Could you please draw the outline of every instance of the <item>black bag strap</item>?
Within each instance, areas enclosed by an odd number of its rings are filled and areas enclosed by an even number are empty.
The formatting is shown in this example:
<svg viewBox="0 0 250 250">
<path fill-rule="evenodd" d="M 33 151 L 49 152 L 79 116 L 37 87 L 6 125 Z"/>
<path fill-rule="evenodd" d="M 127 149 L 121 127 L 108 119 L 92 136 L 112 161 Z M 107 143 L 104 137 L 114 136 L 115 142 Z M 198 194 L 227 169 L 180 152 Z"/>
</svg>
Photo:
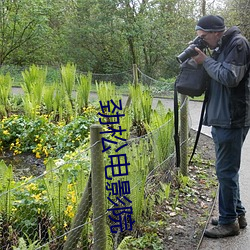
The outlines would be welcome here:
<svg viewBox="0 0 250 250">
<path fill-rule="evenodd" d="M 178 94 L 176 86 L 176 82 L 175 81 L 174 88 L 174 122 L 175 132 L 174 137 L 176 153 L 176 167 L 180 168 L 180 148 L 179 131 L 179 121 L 178 104 Z"/>
</svg>

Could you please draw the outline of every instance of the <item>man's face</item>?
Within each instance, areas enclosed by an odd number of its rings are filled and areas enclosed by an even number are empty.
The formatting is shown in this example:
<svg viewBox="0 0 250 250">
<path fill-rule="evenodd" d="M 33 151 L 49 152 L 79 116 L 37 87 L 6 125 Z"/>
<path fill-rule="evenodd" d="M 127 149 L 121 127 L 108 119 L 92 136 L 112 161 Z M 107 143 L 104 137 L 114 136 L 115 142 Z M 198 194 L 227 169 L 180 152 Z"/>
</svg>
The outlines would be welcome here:
<svg viewBox="0 0 250 250">
<path fill-rule="evenodd" d="M 211 49 L 215 49 L 218 45 L 219 39 L 220 41 L 221 33 L 222 32 L 208 32 L 201 30 L 197 30 L 196 32 L 198 36 L 202 38 L 207 43 L 209 48 Z"/>
</svg>

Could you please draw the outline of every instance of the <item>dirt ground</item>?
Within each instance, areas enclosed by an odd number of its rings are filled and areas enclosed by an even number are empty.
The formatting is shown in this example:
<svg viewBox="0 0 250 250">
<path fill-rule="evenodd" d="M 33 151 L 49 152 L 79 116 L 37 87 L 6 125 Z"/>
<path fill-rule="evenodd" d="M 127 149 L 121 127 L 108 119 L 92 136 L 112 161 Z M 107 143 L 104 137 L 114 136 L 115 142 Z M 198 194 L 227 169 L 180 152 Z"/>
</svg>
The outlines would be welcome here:
<svg viewBox="0 0 250 250">
<path fill-rule="evenodd" d="M 194 163 L 189 166 L 189 177 L 192 183 L 188 183 L 185 188 L 179 189 L 179 201 L 176 209 L 174 209 L 170 201 L 166 206 L 168 217 L 168 224 L 167 228 L 163 229 L 161 233 L 164 235 L 164 249 L 169 250 L 192 250 L 199 249 L 204 231 L 211 212 L 213 208 L 217 191 L 217 181 L 215 173 L 214 162 L 215 158 L 213 141 L 210 137 L 201 134 L 197 149 L 197 155 L 195 156 Z M 191 139 L 190 147 L 192 147 L 195 136 L 195 132 L 191 131 Z M 173 201 L 177 195 L 173 195 L 172 197 Z"/>
</svg>

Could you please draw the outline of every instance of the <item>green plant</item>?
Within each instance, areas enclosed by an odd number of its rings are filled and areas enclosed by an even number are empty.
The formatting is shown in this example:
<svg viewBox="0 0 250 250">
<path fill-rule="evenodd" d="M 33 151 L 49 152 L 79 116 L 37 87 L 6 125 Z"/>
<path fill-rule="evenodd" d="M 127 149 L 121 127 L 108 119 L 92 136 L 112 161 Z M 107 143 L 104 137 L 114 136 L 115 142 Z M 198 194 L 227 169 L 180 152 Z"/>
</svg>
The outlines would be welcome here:
<svg viewBox="0 0 250 250">
<path fill-rule="evenodd" d="M 46 80 L 47 70 L 47 68 L 44 69 L 40 67 L 33 65 L 29 68 L 29 69 L 22 72 L 23 79 L 24 81 L 21 85 L 21 86 L 24 91 L 24 95 L 23 99 L 24 105 L 24 110 L 27 116 L 34 118 L 38 112 L 39 114 L 43 95 L 43 91 Z"/>
<path fill-rule="evenodd" d="M 117 249 L 118 250 L 126 250 L 130 249 L 131 250 L 142 249 L 146 249 L 163 250 L 163 243 L 159 236 L 155 233 L 145 233 L 144 235 L 138 238 L 133 238 L 135 237 L 129 236 L 125 237 L 119 245 Z"/>
<path fill-rule="evenodd" d="M 44 93 L 43 100 L 46 110 L 46 114 L 50 114 L 53 110 L 53 106 L 54 100 L 55 89 L 56 85 L 54 83 L 53 85 L 47 86 L 46 87 L 44 90 Z"/>
<path fill-rule="evenodd" d="M 65 90 L 68 97 L 72 104 L 72 93 L 75 85 L 76 77 L 76 65 L 69 63 L 67 63 L 66 66 L 61 66 L 61 71 L 62 85 Z"/>
<path fill-rule="evenodd" d="M 120 121 L 119 127 L 120 125 L 122 129 L 127 130 L 123 132 L 123 138 L 128 140 L 130 137 L 131 129 L 132 125 L 132 121 L 131 112 L 129 109 L 125 109 L 124 112 L 124 116 Z M 113 126 L 118 129 L 118 125 L 117 126 Z"/>
<path fill-rule="evenodd" d="M 87 183 L 89 172 L 89 167 L 84 164 L 90 161 L 82 158 L 82 162 L 74 162 L 73 164 L 71 160 L 62 162 L 58 164 L 51 159 L 50 158 L 46 164 L 46 174 L 43 179 L 44 184 L 46 188 L 47 193 L 49 210 L 51 215 L 53 224 L 55 227 L 54 229 L 50 229 L 52 234 L 58 236 L 64 233 L 69 228 L 73 218 L 74 218 L 76 210 L 82 194 Z"/>
<path fill-rule="evenodd" d="M 19 232 L 19 236 L 32 240 L 36 241 L 38 234 L 41 241 L 41 239 L 45 240 L 45 236 L 48 229 L 44 230 L 39 230 L 39 228 L 44 228 L 45 220 L 48 225 L 49 217 L 49 213 L 48 200 L 47 193 L 43 184 L 40 178 L 36 180 L 36 179 L 31 176 L 29 177 L 22 177 L 20 181 L 17 183 L 18 187 L 12 191 L 15 197 L 13 204 L 13 226 L 18 232 L 22 228 L 22 232 Z M 26 237 L 28 234 L 28 238 Z"/>
<path fill-rule="evenodd" d="M 2 159 L 0 162 L 0 213 L 5 216 L 5 221 L 8 223 L 10 220 L 12 212 L 13 202 L 14 197 L 11 191 L 14 185 L 14 180 L 12 167 L 11 165 L 7 166 L 6 165 Z"/>
<path fill-rule="evenodd" d="M 143 85 L 139 84 L 135 85 L 129 85 L 129 89 L 132 103 L 132 107 L 134 118 L 134 123 L 137 127 L 141 125 L 143 122 L 148 123 L 150 123 L 152 106 L 152 97 L 151 93 L 148 89 L 144 89 Z"/>
<path fill-rule="evenodd" d="M 144 190 L 145 192 L 146 179 L 148 174 L 149 164 L 152 158 L 152 156 L 149 150 L 147 140 L 141 140 L 135 144 L 135 142 L 128 146 L 124 148 L 127 158 L 130 163 L 128 167 L 129 174 L 120 180 L 129 181 L 130 185 L 130 189 L 131 193 L 130 192 L 129 198 L 132 202 L 133 212 L 133 217 L 135 220 L 137 225 L 139 225 L 143 218 L 142 217 L 143 212 L 146 210 L 145 203 L 145 199 Z"/>
<path fill-rule="evenodd" d="M 44 185 L 45 185 L 49 200 L 49 204 L 51 212 L 54 218 L 56 219 L 59 226 L 62 222 L 63 213 L 66 209 L 67 193 L 67 187 L 68 187 L 67 183 L 68 179 L 66 175 L 60 171 L 56 170 L 56 166 L 53 160 L 49 159 L 46 165 L 46 171 L 47 173 L 45 178 L 44 179 Z"/>
<path fill-rule="evenodd" d="M 102 103 L 107 104 L 107 101 L 111 101 L 110 100 L 115 98 L 114 102 L 116 103 L 117 97 L 116 89 L 115 84 L 114 84 L 111 82 L 102 82 L 104 81 L 100 82 L 101 83 L 96 82 L 96 88 L 98 96 L 99 101 L 104 102 Z"/>
<path fill-rule="evenodd" d="M 150 136 L 151 139 L 156 161 L 160 163 L 167 159 L 169 156 L 173 151 L 174 146 L 173 135 L 174 124 L 173 119 L 173 112 L 171 111 L 166 111 L 165 107 L 163 106 L 162 102 L 159 101 L 155 110 L 153 110 L 150 123 L 145 123 L 145 127 L 148 133 L 151 133 Z"/>
<path fill-rule="evenodd" d="M 191 181 L 189 177 L 190 176 L 185 176 L 180 173 L 178 175 L 178 180 L 180 187 L 180 188 L 185 189 L 188 185 L 190 188 L 191 184 Z"/>
<path fill-rule="evenodd" d="M 171 183 L 164 183 L 160 182 L 161 189 L 162 195 L 164 198 L 164 199 L 168 200 L 170 195 L 171 189 Z"/>
<path fill-rule="evenodd" d="M 12 84 L 12 80 L 9 73 L 5 74 L 7 75 L 0 75 L 0 116 L 7 116 L 9 109 L 9 101 L 8 99 L 10 95 L 11 91 Z"/>
<path fill-rule="evenodd" d="M 116 92 L 116 88 L 114 83 L 110 82 L 103 82 L 97 83 L 96 81 L 96 86 L 99 102 L 101 102 L 103 106 L 108 106 L 108 102 L 110 103 L 112 99 L 114 103 L 119 106 L 119 101 L 123 100 L 122 99 Z M 105 119 L 109 124 L 109 122 L 113 122 L 117 119 L 113 117 L 108 117 L 106 118 L 102 118 L 103 122 Z M 101 113 L 105 113 L 108 112 L 108 108 L 103 108 L 104 112 Z M 110 114 L 112 114 L 111 111 L 110 109 Z M 112 106 L 112 104 L 109 105 Z M 122 113 L 122 111 L 119 112 Z"/>
<path fill-rule="evenodd" d="M 174 210 L 178 207 L 179 201 L 179 197 L 180 193 L 179 190 L 175 190 L 175 196 L 173 202 L 172 207 Z"/>
<path fill-rule="evenodd" d="M 78 111 L 79 113 L 83 108 L 87 108 L 88 106 L 90 90 L 91 90 L 92 76 L 92 75 L 89 71 L 87 75 L 80 75 L 78 79 L 79 84 L 77 88 L 77 95 L 76 99 Z"/>
<path fill-rule="evenodd" d="M 55 123 L 51 122 L 51 117 L 46 115 L 38 116 L 34 119 L 29 118 L 25 116 L 19 116 L 15 115 L 5 118 L 0 121 L 0 149 L 2 152 L 10 150 L 16 155 L 25 152 L 33 152 L 37 157 L 37 158 L 62 155 L 68 151 L 73 151 L 82 144 L 88 141 L 90 126 L 97 121 L 96 110 L 91 106 L 85 110 L 83 115 L 78 117 L 66 125 L 65 122 Z"/>
</svg>

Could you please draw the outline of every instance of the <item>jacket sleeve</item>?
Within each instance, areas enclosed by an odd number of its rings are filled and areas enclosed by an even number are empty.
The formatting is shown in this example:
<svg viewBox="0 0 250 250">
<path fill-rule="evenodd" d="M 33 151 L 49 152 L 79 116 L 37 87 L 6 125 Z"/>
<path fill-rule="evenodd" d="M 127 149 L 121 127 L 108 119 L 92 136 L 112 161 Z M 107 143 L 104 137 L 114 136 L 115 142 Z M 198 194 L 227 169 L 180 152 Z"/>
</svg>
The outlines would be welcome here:
<svg viewBox="0 0 250 250">
<path fill-rule="evenodd" d="M 228 87 L 237 87 L 241 80 L 242 80 L 248 69 L 250 56 L 249 55 L 249 47 L 246 41 L 242 37 L 234 40 L 231 45 L 227 49 L 228 53 L 225 53 L 223 61 L 221 63 L 222 58 L 217 61 L 210 57 L 207 57 L 204 62 L 203 65 L 208 74 L 212 78 L 217 82 Z"/>
</svg>

